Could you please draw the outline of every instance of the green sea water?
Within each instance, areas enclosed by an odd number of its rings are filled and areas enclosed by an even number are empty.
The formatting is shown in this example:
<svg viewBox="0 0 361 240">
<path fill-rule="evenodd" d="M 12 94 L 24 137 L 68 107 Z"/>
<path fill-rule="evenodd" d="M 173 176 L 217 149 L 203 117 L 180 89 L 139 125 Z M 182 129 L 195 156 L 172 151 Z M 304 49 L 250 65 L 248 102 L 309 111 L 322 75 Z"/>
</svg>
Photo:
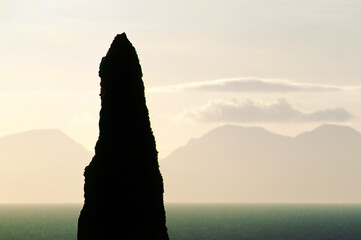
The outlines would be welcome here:
<svg viewBox="0 0 361 240">
<path fill-rule="evenodd" d="M 314 240 L 361 240 L 361 205 L 290 205 L 280 204 L 268 205 L 230 204 L 226 205 L 220 204 L 168 204 L 166 207 L 168 232 L 171 240 Z M 77 220 L 82 205 L 0 205 L 0 240 L 76 240 Z"/>
</svg>

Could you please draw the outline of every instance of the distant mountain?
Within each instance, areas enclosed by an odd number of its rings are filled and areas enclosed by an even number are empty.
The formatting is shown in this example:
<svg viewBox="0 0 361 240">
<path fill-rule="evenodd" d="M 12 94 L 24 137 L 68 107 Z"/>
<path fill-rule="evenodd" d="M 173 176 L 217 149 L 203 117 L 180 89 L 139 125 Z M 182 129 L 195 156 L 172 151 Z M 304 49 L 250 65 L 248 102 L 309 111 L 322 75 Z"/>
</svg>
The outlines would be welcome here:
<svg viewBox="0 0 361 240">
<path fill-rule="evenodd" d="M 7 136 L 0 138 L 0 203 L 9 203 L 20 202 L 30 203 L 53 202 L 83 202 L 83 188 L 84 180 L 83 176 L 84 167 L 88 164 L 92 157 L 92 153 L 60 131 L 58 130 L 48 129 L 50 130 L 35 130 Z"/>
<path fill-rule="evenodd" d="M 194 139 L 184 146 L 175 151 L 169 156 L 160 162 L 165 186 L 165 200 L 173 202 L 361 202 L 361 134 L 350 127 L 331 125 L 324 125 L 309 132 L 301 134 L 294 138 L 277 135 L 260 128 L 250 128 L 227 125 L 215 129 L 198 139 Z"/>
</svg>

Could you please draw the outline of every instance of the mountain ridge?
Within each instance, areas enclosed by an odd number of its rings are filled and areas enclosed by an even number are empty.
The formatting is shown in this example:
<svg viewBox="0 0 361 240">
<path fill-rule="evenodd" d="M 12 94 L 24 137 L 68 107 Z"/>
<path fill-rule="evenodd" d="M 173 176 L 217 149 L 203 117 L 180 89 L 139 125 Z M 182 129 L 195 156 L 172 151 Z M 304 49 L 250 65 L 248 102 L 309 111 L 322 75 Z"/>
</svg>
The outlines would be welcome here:
<svg viewBox="0 0 361 240">
<path fill-rule="evenodd" d="M 266 134 L 273 137 L 286 139 L 290 139 L 295 140 L 305 138 L 311 134 L 311 135 L 321 131 L 328 130 L 342 129 L 349 130 L 357 135 L 358 134 L 361 138 L 361 133 L 356 130 L 355 129 L 345 125 L 329 124 L 323 124 L 309 131 L 306 131 L 296 135 L 297 136 L 288 136 L 272 132 L 262 127 L 248 127 L 230 124 L 224 124 L 226 125 L 219 126 L 212 129 L 198 138 L 192 138 L 185 144 L 176 149 L 167 156 L 161 160 L 168 158 L 180 149 L 182 149 L 190 143 L 192 142 L 196 142 L 206 137 L 211 136 L 218 132 L 221 132 L 226 129 L 227 133 L 228 132 L 234 133 L 234 130 L 240 130 L 249 132 L 255 130 L 260 134 Z"/>
<path fill-rule="evenodd" d="M 83 146 L 83 145 L 72 138 L 61 130 L 60 129 L 52 128 L 48 128 L 44 129 L 34 129 L 10 134 L 2 136 L 0 136 L 0 142 L 6 142 L 16 138 L 17 142 L 19 138 L 26 138 L 24 139 L 37 137 L 39 141 L 42 137 L 48 139 L 49 137 L 56 138 L 63 138 L 64 140 L 71 141 L 75 144 L 81 148 L 82 148 L 87 151 L 89 151 L 88 149 Z"/>
<path fill-rule="evenodd" d="M 80 144 L 58 129 L 38 129 L 34 130 L 26 131 L 0 137 L 0 203 L 30 203 L 81 202 L 82 198 L 82 194 L 83 172 L 86 165 L 91 159 L 92 153 Z"/>
<path fill-rule="evenodd" d="M 191 140 L 185 145 L 179 148 L 167 157 L 161 160 L 160 166 L 165 179 L 165 194 L 167 202 L 194 202 L 198 199 L 202 202 L 252 202 L 264 202 L 263 196 L 249 186 L 237 186 L 234 182 L 240 181 L 238 177 L 240 168 L 244 168 L 242 181 L 261 181 L 255 178 L 253 170 L 258 167 L 256 163 L 249 164 L 247 158 L 251 160 L 257 160 L 255 153 L 262 156 L 271 156 L 273 159 L 263 159 L 263 167 L 258 170 L 268 176 L 268 181 L 274 187 L 284 184 L 276 175 L 287 175 L 289 183 L 301 185 L 298 175 L 319 181 L 315 183 L 309 181 L 308 192 L 303 189 L 303 193 L 296 193 L 292 189 L 289 194 L 294 196 L 284 196 L 284 201 L 279 201 L 275 196 L 271 202 L 361 202 L 361 194 L 357 194 L 361 181 L 358 173 L 361 168 L 361 133 L 354 129 L 347 126 L 337 125 L 321 125 L 321 126 L 293 137 L 278 135 L 258 127 L 254 128 L 240 127 L 243 130 L 253 130 L 282 140 L 279 144 L 286 144 L 288 149 L 280 151 L 264 144 L 264 149 L 254 146 L 249 147 L 245 145 L 241 147 L 235 144 L 225 142 L 227 146 L 226 150 L 241 149 L 240 153 L 233 155 L 229 152 L 225 154 L 222 144 L 213 148 L 208 147 L 203 149 L 214 151 L 214 156 L 204 159 L 203 152 L 188 152 L 186 156 L 189 144 L 195 144 L 193 151 L 199 150 L 200 139 L 208 135 L 211 131 L 199 138 Z M 90 161 L 93 154 L 60 130 L 56 129 L 37 129 L 7 135 L 0 137 L 0 203 L 11 202 L 81 202 L 84 166 Z M 309 141 L 309 137 L 327 130 L 344 130 L 343 132 L 350 134 L 351 138 L 335 138 L 331 141 L 319 141 L 316 145 Z M 214 179 L 208 185 L 215 183 L 214 194 L 200 190 L 202 197 L 197 196 L 197 188 L 189 192 L 188 186 L 199 185 L 197 182 L 207 178 L 207 174 Z M 40 153 L 48 149 L 43 146 L 55 146 L 52 151 L 58 150 L 57 155 L 62 153 L 62 157 L 49 161 L 51 154 L 40 154 L 43 160 L 27 156 L 36 142 Z M 42 134 L 49 133 L 53 136 L 64 136 L 60 142 L 66 143 L 70 141 L 72 147 L 68 148 L 66 144 L 54 143 L 54 138 L 44 138 L 41 143 L 38 138 L 34 138 L 34 133 L 42 138 Z M 27 142 L 21 146 L 17 143 L 11 151 L 7 145 L 19 136 L 27 136 Z M 225 125 L 212 130 L 221 131 L 223 126 L 228 129 L 226 134 L 235 133 L 235 129 L 239 127 L 234 125 Z M 58 189 L 41 187 L 45 179 L 58 184 Z M 56 174 L 40 175 L 44 167 L 60 171 Z M 328 196 L 310 199 L 323 189 L 327 192 Z M 240 189 L 242 194 L 252 193 L 254 197 L 248 200 L 239 196 Z M 302 152 L 302 154 L 293 158 L 288 157 L 289 151 Z M 337 152 L 329 151 L 336 147 L 339 143 L 343 144 L 341 150 Z M 22 180 L 12 175 L 15 169 L 16 174 L 23 174 L 26 178 Z M 176 178 L 183 180 L 185 184 L 175 183 Z M 70 149 L 78 149 L 83 153 L 76 154 Z M 181 161 L 174 155 L 178 154 L 184 156 Z M 5 158 L 6 151 L 10 152 L 11 158 Z M 30 187 L 35 184 L 39 185 L 34 191 Z M 334 132 L 333 135 L 339 137 L 345 135 Z M 334 191 L 328 189 L 328 185 L 334 185 Z M 329 169 L 328 173 L 321 169 L 327 167 Z M 226 189 L 228 193 L 222 194 L 222 189 Z M 314 152 L 319 146 L 322 151 Z M 294 166 L 287 166 L 291 160 Z M 277 164 L 277 168 L 272 168 L 272 164 Z M 292 140 L 292 144 L 287 144 L 288 140 Z M 28 198 L 32 194 L 37 198 Z M 309 195 L 306 200 L 302 195 Z M 25 145 L 27 150 L 21 150 Z M 306 157 L 309 161 L 305 164 Z M 45 195 L 45 190 L 50 192 Z M 223 164 L 219 165 L 220 159 Z M 174 193 L 179 190 L 179 194 Z M 194 194 L 193 198 L 189 194 Z"/>
<path fill-rule="evenodd" d="M 346 126 L 334 125 L 321 126 L 304 135 L 300 134 L 294 137 L 281 136 L 258 128 L 231 127 L 227 125 L 212 130 L 198 139 L 189 142 L 184 146 L 176 150 L 161 162 L 161 166 L 165 181 L 167 201 L 200 202 L 328 202 L 361 202 L 361 195 L 358 190 L 361 186 L 361 178 L 358 173 L 361 168 L 361 133 Z M 184 194 L 178 194 L 174 189 L 178 190 Z"/>
</svg>

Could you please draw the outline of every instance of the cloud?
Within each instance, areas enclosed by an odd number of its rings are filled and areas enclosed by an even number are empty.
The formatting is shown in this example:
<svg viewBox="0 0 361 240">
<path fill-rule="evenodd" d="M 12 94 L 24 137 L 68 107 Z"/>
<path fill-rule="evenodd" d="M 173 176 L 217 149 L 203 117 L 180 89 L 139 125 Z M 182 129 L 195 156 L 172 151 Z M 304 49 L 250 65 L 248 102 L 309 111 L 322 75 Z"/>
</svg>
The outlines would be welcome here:
<svg viewBox="0 0 361 240">
<path fill-rule="evenodd" d="M 182 113 L 180 117 L 191 119 L 202 122 L 237 122 L 241 123 L 260 122 L 340 122 L 347 121 L 355 117 L 346 110 L 342 108 L 326 109 L 309 113 L 300 111 L 296 109 L 284 99 L 281 99 L 274 102 L 268 103 L 252 101 L 249 100 L 243 103 L 241 103 L 235 100 L 231 101 L 217 100 L 219 101 L 210 101 L 207 105 L 197 108 L 191 109 Z"/>
<path fill-rule="evenodd" d="M 210 81 L 198 82 L 162 87 L 154 88 L 150 89 L 150 92 L 163 92 L 186 91 L 198 91 L 221 92 L 249 92 L 272 93 L 299 92 L 333 92 L 338 91 L 357 90 L 361 90 L 361 86 L 352 86 L 344 87 L 332 85 L 311 84 L 303 83 L 295 83 L 290 81 L 277 79 L 264 79 L 253 77 L 247 77 L 245 78 L 240 78 L 222 79 Z"/>
</svg>

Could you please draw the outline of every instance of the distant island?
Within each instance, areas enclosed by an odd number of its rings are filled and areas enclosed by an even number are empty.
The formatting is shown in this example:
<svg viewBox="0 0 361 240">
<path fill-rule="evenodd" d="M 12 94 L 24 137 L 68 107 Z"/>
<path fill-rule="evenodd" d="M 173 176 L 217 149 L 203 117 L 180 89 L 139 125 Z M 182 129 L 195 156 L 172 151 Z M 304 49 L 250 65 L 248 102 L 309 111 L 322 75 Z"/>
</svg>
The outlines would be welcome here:
<svg viewBox="0 0 361 240">
<path fill-rule="evenodd" d="M 93 154 L 88 150 L 61 131 L 56 129 L 38 129 L 0 137 L 0 203 L 78 203 L 82 201 L 83 178 L 82 175 L 84 168 L 89 162 Z"/>
<path fill-rule="evenodd" d="M 271 133 L 262 128 L 225 125 L 212 130 L 200 138 L 191 140 L 184 146 L 176 150 L 166 158 L 160 160 L 160 167 L 164 178 L 165 202 L 323 202 L 328 203 L 361 202 L 361 177 L 359 173 L 361 162 L 361 134 L 352 128 L 334 125 L 323 125 L 309 132 L 303 133 L 293 138 Z M 53 129 L 41 129 L 0 137 L 0 189 L 1 203 L 39 203 L 50 202 L 73 203 L 82 201 L 83 178 L 81 173 L 93 154 L 59 130 Z M 21 171 L 23 178 L 17 177 Z"/>
<path fill-rule="evenodd" d="M 165 181 L 166 194 L 165 199 L 169 202 L 221 202 L 296 203 L 303 202 L 316 203 L 361 203 L 361 133 L 349 127 L 334 125 L 323 125 L 309 132 L 303 133 L 295 137 L 286 137 L 269 132 L 262 128 L 225 125 L 212 130 L 198 139 L 193 139 L 161 161 L 161 166 Z"/>
</svg>

